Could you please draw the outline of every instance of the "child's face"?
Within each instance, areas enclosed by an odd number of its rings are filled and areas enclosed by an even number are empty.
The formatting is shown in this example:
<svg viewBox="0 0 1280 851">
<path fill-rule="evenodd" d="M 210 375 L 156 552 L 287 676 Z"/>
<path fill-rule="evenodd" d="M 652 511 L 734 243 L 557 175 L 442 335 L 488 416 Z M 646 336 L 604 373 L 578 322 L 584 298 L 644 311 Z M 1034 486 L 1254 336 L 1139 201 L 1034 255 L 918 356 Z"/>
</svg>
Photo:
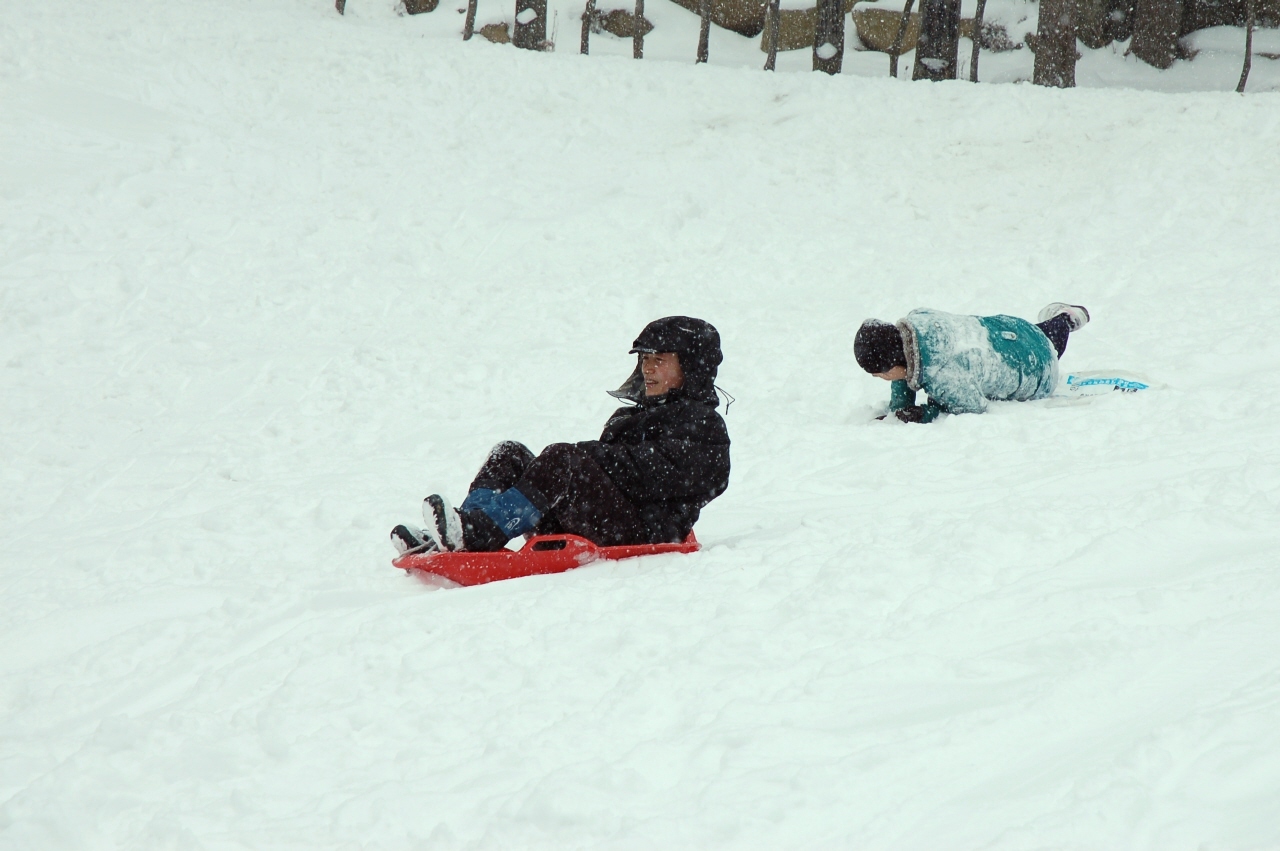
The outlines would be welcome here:
<svg viewBox="0 0 1280 851">
<path fill-rule="evenodd" d="M 641 356 L 641 371 L 644 379 L 645 393 L 647 397 L 658 396 L 682 386 L 684 378 L 677 353 L 646 353 Z"/>
<path fill-rule="evenodd" d="M 905 380 L 907 372 L 905 366 L 896 366 L 885 372 L 872 374 L 876 377 L 888 381 Z"/>
</svg>

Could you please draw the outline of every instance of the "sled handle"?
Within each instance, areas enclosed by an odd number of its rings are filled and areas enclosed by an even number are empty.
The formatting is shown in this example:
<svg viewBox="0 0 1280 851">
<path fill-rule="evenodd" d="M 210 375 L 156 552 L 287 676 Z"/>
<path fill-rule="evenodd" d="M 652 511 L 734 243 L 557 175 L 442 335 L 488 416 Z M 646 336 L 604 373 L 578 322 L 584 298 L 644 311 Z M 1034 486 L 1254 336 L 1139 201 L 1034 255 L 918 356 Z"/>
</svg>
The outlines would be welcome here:
<svg viewBox="0 0 1280 851">
<path fill-rule="evenodd" d="M 552 552 L 570 549 L 582 552 L 594 552 L 599 548 L 592 542 L 579 536 L 569 535 L 548 535 L 546 536 L 537 536 L 528 542 L 524 549 L 534 552 Z"/>
</svg>

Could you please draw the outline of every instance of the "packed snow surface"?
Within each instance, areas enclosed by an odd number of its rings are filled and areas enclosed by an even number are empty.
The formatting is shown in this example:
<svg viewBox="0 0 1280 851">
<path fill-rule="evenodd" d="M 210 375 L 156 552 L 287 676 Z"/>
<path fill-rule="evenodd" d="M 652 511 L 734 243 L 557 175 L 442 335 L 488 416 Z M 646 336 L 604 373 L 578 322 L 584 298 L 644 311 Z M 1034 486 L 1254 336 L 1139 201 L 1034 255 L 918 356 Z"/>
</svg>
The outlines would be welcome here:
<svg viewBox="0 0 1280 851">
<path fill-rule="evenodd" d="M 697 17 L 659 0 L 651 53 L 636 63 L 625 41 L 597 35 L 591 56 L 576 55 L 576 19 L 560 13 L 558 51 L 542 55 L 460 38 L 456 9 L 398 18 L 387 2 L 350 1 L 344 18 L 325 0 L 7 0 L 0 26 L 0 504 L 0 846 L 5 849 L 192 848 L 1260 848 L 1280 846 L 1280 262 L 1277 62 L 1255 57 L 1256 92 L 1232 94 L 1240 57 L 1157 72 L 1110 48 L 1081 59 L 1080 90 L 889 80 L 883 54 L 846 54 L 846 75 L 799 73 L 810 57 L 789 53 L 766 75 L 757 42 L 714 31 L 711 66 L 693 66 Z M 457 499 L 492 444 L 510 438 L 533 445 L 596 437 L 633 362 L 626 349 L 647 320 L 680 312 L 710 319 L 723 333 L 733 481 L 697 526 L 704 549 L 465 589 L 440 589 L 391 568 L 387 532 L 436 490 Z M 862 318 L 898 319 L 914 308 L 1028 316 L 1055 299 L 1088 305 L 1094 321 L 1071 339 L 1062 372 L 1119 369 L 1152 379 L 1143 393 L 1004 404 L 923 427 L 878 422 L 889 386 L 857 370 L 850 341 Z M 1023 50 L 991 63 L 1009 82 L 1028 73 Z"/>
</svg>

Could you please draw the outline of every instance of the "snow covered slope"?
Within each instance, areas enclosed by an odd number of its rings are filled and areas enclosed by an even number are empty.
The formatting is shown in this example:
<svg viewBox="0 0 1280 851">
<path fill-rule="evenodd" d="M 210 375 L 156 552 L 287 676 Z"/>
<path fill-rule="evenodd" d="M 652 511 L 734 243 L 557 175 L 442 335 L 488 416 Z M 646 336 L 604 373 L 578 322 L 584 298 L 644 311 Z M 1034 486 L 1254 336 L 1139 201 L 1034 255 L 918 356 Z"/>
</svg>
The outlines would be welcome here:
<svg viewBox="0 0 1280 851">
<path fill-rule="evenodd" d="M 924 83 L 558 53 L 539 56 L 456 38 L 457 19 L 400 17 L 355 0 L 341 19 L 324 0 L 9 0 L 0 28 L 0 536 L 0 848 L 1244 848 L 1280 846 L 1280 626 L 1280 379 L 1277 203 L 1280 96 Z M 645 321 L 674 312 L 705 316 L 723 332 L 734 478 L 697 527 L 705 550 L 469 589 L 435 590 L 392 569 L 386 533 L 434 489 L 458 496 L 490 445 L 506 437 L 540 445 L 596 436 L 632 363 L 625 350 Z M 1084 404 L 1022 403 L 922 427 L 876 423 L 888 386 L 857 371 L 849 346 L 863 317 L 897 318 L 914 307 L 1027 316 L 1058 299 L 1088 304 L 1095 321 L 1071 340 L 1064 368 L 1138 370 L 1165 387 Z"/>
</svg>

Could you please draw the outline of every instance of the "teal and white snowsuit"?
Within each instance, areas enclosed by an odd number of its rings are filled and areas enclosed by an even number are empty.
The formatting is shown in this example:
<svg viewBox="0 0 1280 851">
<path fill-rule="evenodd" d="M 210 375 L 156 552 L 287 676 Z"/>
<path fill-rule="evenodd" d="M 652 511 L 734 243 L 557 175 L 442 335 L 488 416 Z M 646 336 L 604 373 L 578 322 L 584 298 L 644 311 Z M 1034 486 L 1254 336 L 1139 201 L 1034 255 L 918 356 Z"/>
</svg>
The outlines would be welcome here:
<svg viewBox="0 0 1280 851">
<path fill-rule="evenodd" d="M 930 400 L 924 407 L 924 422 L 932 422 L 942 413 L 980 413 L 986 410 L 988 401 L 1024 401 L 1048 397 L 1059 380 L 1057 352 L 1047 336 L 1031 322 L 1011 316 L 967 316 L 920 308 L 910 313 L 896 325 L 902 335 L 907 366 L 907 379 L 892 382 L 890 413 L 915 404 L 916 391 L 924 390 Z"/>
</svg>

